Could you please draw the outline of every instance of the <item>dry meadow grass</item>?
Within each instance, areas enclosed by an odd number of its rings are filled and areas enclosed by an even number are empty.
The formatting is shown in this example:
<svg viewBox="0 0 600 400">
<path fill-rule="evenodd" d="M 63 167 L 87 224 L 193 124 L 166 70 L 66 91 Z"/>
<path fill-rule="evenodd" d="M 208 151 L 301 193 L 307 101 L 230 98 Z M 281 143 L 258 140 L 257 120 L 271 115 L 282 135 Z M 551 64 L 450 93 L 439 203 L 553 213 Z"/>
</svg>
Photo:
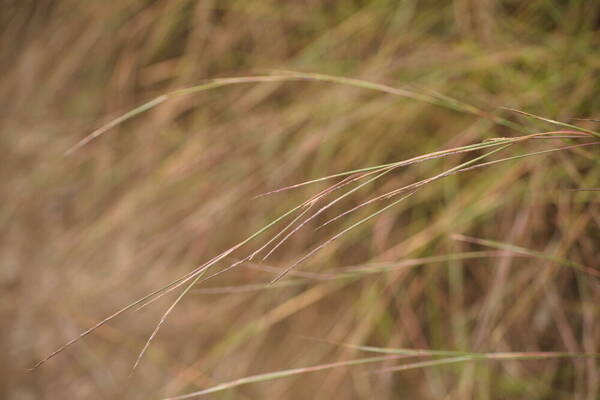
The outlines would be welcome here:
<svg viewBox="0 0 600 400">
<path fill-rule="evenodd" d="M 600 158 L 598 137 L 600 105 L 600 3 L 595 1 L 414 1 L 127 0 L 121 1 L 5 0 L 0 15 L 0 195 L 0 290 L 0 397 L 8 399 L 155 399 L 214 389 L 214 399 L 598 399 L 600 395 Z M 146 306 L 143 301 L 90 333 L 31 372 L 29 368 L 117 310 L 183 276 L 189 279 Z M 141 358 L 140 353 L 159 322 L 185 289 L 185 294 L 165 319 Z M 214 259 L 210 269 L 194 269 Z"/>
</svg>

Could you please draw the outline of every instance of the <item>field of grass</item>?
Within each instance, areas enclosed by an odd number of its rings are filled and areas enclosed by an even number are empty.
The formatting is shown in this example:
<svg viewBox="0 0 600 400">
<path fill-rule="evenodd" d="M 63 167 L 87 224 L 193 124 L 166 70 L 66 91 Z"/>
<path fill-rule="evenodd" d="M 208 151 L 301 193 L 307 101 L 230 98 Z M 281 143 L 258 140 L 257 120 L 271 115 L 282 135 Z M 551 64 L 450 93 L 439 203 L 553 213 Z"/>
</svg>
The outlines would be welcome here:
<svg viewBox="0 0 600 400">
<path fill-rule="evenodd" d="M 599 399 L 600 388 L 600 2 L 588 0 L 418 0 L 252 0 L 121 0 L 6 0 L 0 13 L 0 255 L 0 399 L 151 399 L 174 398 L 248 399 Z"/>
</svg>

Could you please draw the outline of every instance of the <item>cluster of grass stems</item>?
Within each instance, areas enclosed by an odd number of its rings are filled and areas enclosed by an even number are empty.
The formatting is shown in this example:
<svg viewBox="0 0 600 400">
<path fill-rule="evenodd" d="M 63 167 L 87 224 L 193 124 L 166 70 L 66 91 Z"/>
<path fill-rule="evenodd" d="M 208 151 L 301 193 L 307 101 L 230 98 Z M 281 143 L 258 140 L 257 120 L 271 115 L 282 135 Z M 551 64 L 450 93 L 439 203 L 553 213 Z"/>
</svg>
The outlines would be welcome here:
<svg viewBox="0 0 600 400">
<path fill-rule="evenodd" d="M 366 200 L 319 225 L 316 230 L 373 203 L 387 203 L 329 238 L 281 270 L 276 270 L 276 275 L 269 283 L 237 287 L 204 289 L 204 293 L 232 293 L 247 290 L 259 290 L 305 283 L 313 279 L 353 281 L 369 274 L 437 262 L 436 257 L 374 266 L 337 269 L 331 273 L 308 274 L 309 279 L 281 280 L 317 252 L 349 231 L 370 220 L 410 197 L 423 187 L 451 175 L 508 161 L 600 144 L 600 133 L 595 131 L 522 111 L 508 108 L 508 110 L 558 126 L 559 130 L 526 134 L 520 136 L 491 138 L 478 143 L 424 154 L 410 159 L 338 173 L 272 190 L 256 197 L 265 196 L 320 182 L 341 179 L 278 217 L 245 239 L 179 278 L 130 303 L 72 339 L 33 366 L 36 368 L 107 323 L 129 311 L 138 311 L 170 292 L 184 288 L 163 314 L 138 355 L 132 369 L 136 369 L 146 351 L 169 315 L 183 298 L 194 288 L 210 279 L 258 258 L 263 262 L 295 233 L 346 197 L 396 171 L 414 164 L 462 153 L 488 151 L 428 178 L 389 191 Z M 366 352 L 383 353 L 385 356 L 369 357 L 255 375 L 216 385 L 207 389 L 169 398 L 168 400 L 187 399 L 228 389 L 242 385 L 328 369 L 393 360 L 401 360 L 409 362 L 378 370 L 382 372 L 397 372 L 446 364 L 487 360 L 519 360 L 557 358 L 600 358 L 600 353 L 538 352 L 513 352 L 483 353 L 441 350 L 384 348 L 346 344 L 336 344 Z M 120 124 L 174 98 L 231 85 L 254 83 L 311 80 L 353 86 L 417 100 L 487 118 L 498 124 L 523 132 L 526 128 L 494 114 L 486 113 L 471 105 L 440 94 L 424 94 L 367 81 L 320 74 L 285 71 L 269 75 L 215 79 L 204 84 L 174 91 L 158 97 L 135 108 L 87 135 L 64 153 L 70 155 Z M 473 243 L 524 256 L 546 259 L 565 267 L 574 269 L 592 279 L 600 279 L 600 270 L 506 243 L 454 234 L 454 239 Z M 544 150 L 485 161 L 492 156 L 526 141 L 535 139 L 580 141 Z M 219 262 L 226 259 L 258 237 L 266 234 L 287 219 L 291 220 L 250 253 L 216 272 L 212 270 Z M 499 256 L 500 253 L 482 251 L 437 257 L 442 260 Z M 427 358 L 427 361 L 409 361 L 413 358 Z M 340 191 L 348 188 L 343 194 L 335 195 Z"/>
</svg>

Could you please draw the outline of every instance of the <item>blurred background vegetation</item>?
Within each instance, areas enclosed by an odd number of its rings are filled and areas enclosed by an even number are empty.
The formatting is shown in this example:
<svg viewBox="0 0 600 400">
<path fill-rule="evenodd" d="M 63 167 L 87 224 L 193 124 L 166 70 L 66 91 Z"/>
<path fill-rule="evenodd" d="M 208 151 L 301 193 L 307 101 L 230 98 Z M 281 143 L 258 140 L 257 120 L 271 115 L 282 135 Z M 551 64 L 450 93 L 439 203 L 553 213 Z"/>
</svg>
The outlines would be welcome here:
<svg viewBox="0 0 600 400">
<path fill-rule="evenodd" d="M 314 255 L 275 287 L 264 286 L 277 272 L 341 230 L 381 207 L 373 203 L 315 232 L 319 224 L 373 196 L 442 172 L 474 156 L 459 154 L 406 167 L 351 195 L 297 232 L 266 261 L 255 260 L 194 288 L 171 314 L 131 378 L 131 365 L 162 314 L 175 298 L 172 293 L 146 309 L 112 321 L 33 372 L 24 370 L 113 311 L 195 268 L 332 183 L 323 182 L 255 199 L 260 193 L 326 175 L 391 162 L 501 136 L 507 137 L 556 129 L 548 124 L 499 108 L 504 105 L 595 130 L 599 123 L 571 118 L 598 118 L 600 107 L 600 2 L 588 0 L 456 0 L 452 1 L 266 0 L 139 0 L 101 1 L 3 0 L 0 16 L 0 187 L 1 199 L 0 316 L 0 397 L 8 399 L 147 399 L 182 394 L 250 375 L 364 357 L 360 351 L 334 343 L 481 352 L 520 351 L 600 352 L 599 281 L 547 258 L 558 257 L 596 269 L 600 263 L 600 215 L 598 192 L 569 190 L 600 187 L 600 156 L 595 146 L 519 159 L 447 177 L 424 187 L 411 198 L 353 230 Z M 462 363 L 395 373 L 373 373 L 398 361 L 328 370 L 243 386 L 213 395 L 217 399 L 431 399 L 599 399 L 600 369 L 596 359 L 511 360 Z M 447 106 L 326 82 L 278 82 L 236 85 L 175 98 L 115 128 L 66 157 L 64 152 L 94 129 L 154 97 L 213 78 L 267 74 L 274 70 L 292 70 L 358 78 L 439 97 Z M 398 267 L 359 277 L 325 279 L 346 267 L 377 263 Z M 557 147 L 571 140 L 533 140 L 511 148 L 503 157 Z M 511 244 L 537 252 L 529 255 L 458 240 L 455 233 Z M 244 256 L 264 242 L 255 241 L 223 262 L 223 266 Z M 495 123 L 498 115 L 513 122 L 517 130 Z M 482 111 L 465 112 L 465 103 Z"/>
</svg>

